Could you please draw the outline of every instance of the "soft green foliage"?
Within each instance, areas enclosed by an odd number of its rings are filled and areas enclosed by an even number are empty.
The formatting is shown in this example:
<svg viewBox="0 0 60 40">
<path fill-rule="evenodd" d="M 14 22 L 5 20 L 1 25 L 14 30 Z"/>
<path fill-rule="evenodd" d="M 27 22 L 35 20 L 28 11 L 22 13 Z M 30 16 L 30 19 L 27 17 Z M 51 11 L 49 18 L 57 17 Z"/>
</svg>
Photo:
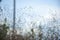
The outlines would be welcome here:
<svg viewBox="0 0 60 40">
<path fill-rule="evenodd" d="M 9 28 L 5 22 L 4 24 L 0 24 L 0 40 L 5 40 L 6 38 L 7 32 L 8 30 L 6 29 L 10 29 Z"/>
</svg>

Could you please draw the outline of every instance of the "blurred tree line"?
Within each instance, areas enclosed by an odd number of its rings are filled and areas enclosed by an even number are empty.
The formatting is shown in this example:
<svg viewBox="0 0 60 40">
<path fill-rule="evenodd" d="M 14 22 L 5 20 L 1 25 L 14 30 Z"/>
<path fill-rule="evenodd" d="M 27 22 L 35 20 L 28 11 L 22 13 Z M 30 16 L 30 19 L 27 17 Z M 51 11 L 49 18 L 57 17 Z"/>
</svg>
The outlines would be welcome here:
<svg viewBox="0 0 60 40">
<path fill-rule="evenodd" d="M 43 25 L 40 24 L 37 26 L 38 28 L 36 28 L 37 29 L 37 35 L 36 32 L 34 31 L 34 28 L 32 28 L 30 29 L 30 32 L 27 32 L 25 35 L 17 34 L 17 30 L 15 30 L 15 40 L 60 40 L 60 23 L 58 23 L 58 21 L 57 18 L 54 17 L 52 17 L 52 20 L 50 21 L 49 22 L 43 26 Z M 10 29 L 10 26 L 8 24 L 6 24 L 7 23 L 7 19 L 5 18 L 3 24 L 2 23 L 0 23 L 0 40 L 12 40 L 12 33 L 13 33 L 13 30 L 8 31 Z M 0 6 L 0 12 L 3 11 Z M 34 27 L 35 25 L 32 25 L 32 27 Z M 1 0 L 0 0 L 0 3 L 1 3 Z M 33 22 L 32 24 L 34 24 Z M 8 32 L 9 34 L 7 34 Z M 0 14 L 1 17 L 1 14 Z M 55 15 L 56 16 L 56 15 Z M 47 21 L 47 20 L 46 20 Z M 18 23 L 19 24 L 19 23 Z M 58 25 L 59 24 L 59 25 Z M 47 26 L 46 26 L 47 25 Z M 23 29 L 24 30 L 24 29 Z M 21 30 L 20 30 L 21 31 Z M 26 32 L 26 31 L 25 31 Z"/>
<path fill-rule="evenodd" d="M 39 24 L 39 26 L 37 26 L 36 30 L 37 28 L 37 33 L 39 34 L 36 34 L 36 32 L 34 30 L 35 23 L 31 23 L 33 24 L 31 30 L 30 28 L 30 32 L 29 33 L 28 31 L 26 36 L 19 34 L 17 34 L 17 30 L 15 30 L 15 40 L 60 40 L 60 29 L 59 28 L 60 24 L 59 26 L 57 20 L 54 16 L 53 19 L 53 20 L 48 22 L 48 23 L 47 25 L 46 23 L 47 27 L 45 25 L 43 26 L 44 25 Z M 12 34 L 13 30 L 12 30 L 9 32 L 8 30 L 10 29 L 8 24 L 7 23 L 7 19 L 5 17 L 3 24 L 0 23 L 0 40 L 12 40 Z M 45 27 L 46 27 L 46 29 L 44 29 Z M 9 33 L 9 34 L 6 33 L 10 32 Z M 20 28 L 20 30 L 21 30 L 21 29 Z M 24 30 L 24 29 L 23 28 L 23 30 Z M 46 32 L 46 30 L 47 30 L 47 31 Z M 44 31 L 45 31 L 45 32 L 44 33 Z M 37 36 L 37 37 L 36 38 L 36 36 Z"/>
<path fill-rule="evenodd" d="M 49 21 L 46 25 L 43 26 L 43 25 L 40 24 L 37 26 L 38 28 L 36 28 L 38 33 L 36 34 L 34 30 L 35 23 L 32 23 L 33 25 L 32 26 L 33 28 L 30 29 L 30 32 L 27 32 L 27 35 L 26 34 L 25 35 L 17 34 L 17 30 L 15 30 L 15 40 L 60 40 L 60 24 L 58 25 L 58 20 L 55 17 L 52 17 L 53 20 Z M 7 19 L 5 18 L 3 24 L 2 23 L 0 23 L 0 40 L 12 40 L 12 33 L 13 33 L 13 30 L 8 31 L 10 29 L 10 26 L 8 24 L 6 24 L 7 23 Z M 0 13 L 2 10 L 0 10 Z M 9 34 L 7 34 L 9 32 Z M 1 2 L 1 0 L 0 1 Z M 48 24 L 50 24 L 48 25 Z M 45 28 L 45 27 L 47 27 Z M 21 29 L 20 30 L 21 31 Z M 0 9 L 1 9 L 1 8 Z M 56 16 L 56 15 L 55 15 Z M 18 23 L 19 24 L 19 23 Z M 47 25 L 47 26 L 46 25 Z M 24 30 L 24 29 L 23 29 Z M 47 30 L 47 31 L 46 31 Z M 25 31 L 26 32 L 26 31 Z M 25 35 L 26 35 L 26 36 Z"/>
</svg>

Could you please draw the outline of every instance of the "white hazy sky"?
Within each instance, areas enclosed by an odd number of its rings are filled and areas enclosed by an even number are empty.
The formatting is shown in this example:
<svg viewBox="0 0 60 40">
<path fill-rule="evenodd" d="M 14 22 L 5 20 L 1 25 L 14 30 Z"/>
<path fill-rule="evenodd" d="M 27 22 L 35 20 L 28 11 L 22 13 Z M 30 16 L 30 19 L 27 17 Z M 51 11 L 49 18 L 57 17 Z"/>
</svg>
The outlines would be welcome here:
<svg viewBox="0 0 60 40">
<path fill-rule="evenodd" d="M 44 18 L 45 19 L 50 19 L 51 18 L 51 14 L 54 13 L 55 13 L 55 10 L 58 14 L 59 12 L 60 7 L 59 3 L 60 5 L 60 0 L 16 0 L 16 22 L 23 23 L 19 26 L 22 26 L 27 29 L 31 28 L 28 26 L 31 26 L 30 22 L 32 21 L 35 22 L 39 23 L 40 21 L 44 22 L 43 21 L 42 15 Z M 3 12 L 3 17 L 2 15 L 3 19 L 5 17 L 7 17 L 10 22 L 12 22 L 13 14 L 13 0 L 2 0 L 1 4 L 0 5 L 2 6 Z M 19 19 L 22 20 L 21 22 L 18 21 Z M 41 18 L 40 19 L 40 17 L 41 17 Z M 22 19 L 20 19 L 20 18 L 21 18 Z"/>
</svg>

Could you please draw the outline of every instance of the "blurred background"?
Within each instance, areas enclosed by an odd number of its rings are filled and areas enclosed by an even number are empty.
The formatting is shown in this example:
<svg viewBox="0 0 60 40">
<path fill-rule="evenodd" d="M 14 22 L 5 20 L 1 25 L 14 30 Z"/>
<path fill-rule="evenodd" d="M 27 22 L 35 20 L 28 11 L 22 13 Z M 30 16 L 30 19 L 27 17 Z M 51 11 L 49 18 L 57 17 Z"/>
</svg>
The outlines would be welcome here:
<svg viewBox="0 0 60 40">
<path fill-rule="evenodd" d="M 60 0 L 0 0 L 0 40 L 60 40 Z"/>
</svg>

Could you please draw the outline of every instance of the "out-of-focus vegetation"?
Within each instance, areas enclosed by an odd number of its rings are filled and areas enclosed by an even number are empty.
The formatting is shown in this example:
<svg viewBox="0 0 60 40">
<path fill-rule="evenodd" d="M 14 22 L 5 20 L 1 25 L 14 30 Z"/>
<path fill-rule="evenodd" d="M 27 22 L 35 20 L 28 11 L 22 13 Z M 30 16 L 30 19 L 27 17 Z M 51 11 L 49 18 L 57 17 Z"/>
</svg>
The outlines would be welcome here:
<svg viewBox="0 0 60 40">
<path fill-rule="evenodd" d="M 37 35 L 36 32 L 34 31 L 34 27 L 31 28 L 30 30 L 30 32 L 27 32 L 27 34 L 24 35 L 21 35 L 21 34 L 17 34 L 17 31 L 15 30 L 15 38 L 14 38 L 15 40 L 60 40 L 59 36 L 60 37 L 60 30 L 58 24 L 56 24 L 57 23 L 57 20 L 55 18 L 53 18 L 53 21 L 49 21 L 49 23 L 47 24 L 48 26 L 47 27 L 40 24 L 39 24 L 37 31 L 38 32 Z M 6 24 L 6 19 L 5 19 L 3 24 L 0 24 L 0 40 L 12 40 L 12 34 L 11 34 L 13 31 L 12 29 L 9 34 L 6 33 L 8 32 L 9 26 L 7 26 L 7 24 Z M 32 25 L 33 27 L 34 25 Z M 44 29 L 46 27 L 46 29 Z M 52 26 L 50 27 L 50 26 Z M 51 23 L 51 24 L 50 24 Z M 48 24 L 49 24 L 49 25 Z"/>
<path fill-rule="evenodd" d="M 21 29 L 21 27 L 19 31 L 17 30 L 14 31 L 15 32 L 14 35 L 15 33 L 14 37 L 15 36 L 14 40 L 60 40 L 60 24 L 58 19 L 57 21 L 57 18 L 53 16 L 52 19 L 49 20 L 47 24 L 41 25 L 41 21 L 40 24 L 35 28 L 37 29 L 34 28 L 36 25 L 37 24 L 32 22 L 32 27 L 29 32 L 25 31 L 26 33 L 23 35 L 22 36 L 23 32 L 24 29 Z M 13 34 L 13 30 L 10 30 L 10 27 L 7 23 L 7 19 L 5 18 L 3 23 L 0 22 L 0 40 L 12 40 L 13 36 L 12 37 Z M 16 34 L 18 33 L 16 32 L 20 32 L 20 34 Z M 56 15 L 55 14 L 55 16 L 56 16 Z M 35 31 L 36 30 L 38 31 Z"/>
<path fill-rule="evenodd" d="M 3 24 L 0 24 L 0 40 L 5 40 L 5 38 L 6 38 L 9 27 L 8 25 L 7 27 L 6 20 L 7 19 L 5 19 Z"/>
<path fill-rule="evenodd" d="M 15 35 L 14 40 L 60 40 L 60 24 L 58 20 L 54 17 L 53 16 L 51 21 L 50 19 L 47 24 L 41 25 L 41 23 L 35 28 L 37 29 L 33 28 L 37 25 L 34 24 L 37 24 L 32 22 L 32 27 L 29 32 L 25 31 L 27 33 L 23 35 L 22 36 L 24 28 L 22 31 L 21 27 L 19 31 L 18 30 L 14 30 L 14 37 Z M 6 23 L 8 22 L 6 18 L 5 17 L 3 24 L 0 22 L 0 40 L 12 40 L 13 36 L 12 38 L 13 32 L 13 30 L 10 30 L 10 26 Z M 17 32 L 20 32 L 20 34 L 17 34 Z M 35 31 L 36 29 L 37 31 L 38 32 Z M 18 22 L 17 24 L 19 24 Z M 1 16 L 1 15 L 0 14 L 0 16 Z M 20 21 L 21 23 L 21 20 Z M 46 21 L 47 21 L 47 20 L 46 19 Z M 9 22 L 9 24 L 10 24 L 10 23 Z M 17 27 L 18 27 L 18 26 L 17 25 Z M 29 27 L 30 27 L 30 26 L 29 25 Z"/>
</svg>

